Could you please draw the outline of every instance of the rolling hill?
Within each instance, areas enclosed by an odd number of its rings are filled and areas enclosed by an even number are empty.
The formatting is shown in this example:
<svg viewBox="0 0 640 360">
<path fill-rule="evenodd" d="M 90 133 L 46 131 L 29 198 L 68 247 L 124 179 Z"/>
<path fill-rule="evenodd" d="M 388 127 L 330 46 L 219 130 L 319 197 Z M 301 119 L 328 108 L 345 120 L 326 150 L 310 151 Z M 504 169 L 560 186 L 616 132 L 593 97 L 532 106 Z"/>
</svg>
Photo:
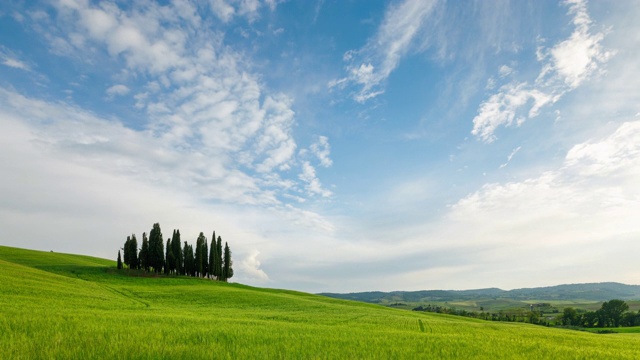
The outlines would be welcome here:
<svg viewBox="0 0 640 360">
<path fill-rule="evenodd" d="M 372 303 L 382 303 L 395 301 L 416 302 L 432 302 L 476 300 L 490 298 L 498 299 L 521 300 L 574 301 L 578 300 L 597 301 L 606 301 L 611 299 L 632 300 L 640 300 L 640 285 L 629 285 L 612 282 L 605 283 L 570 284 L 547 287 L 514 289 L 508 291 L 495 288 L 491 288 L 472 290 L 435 290 L 380 292 L 363 292 L 342 294 L 338 293 L 321 293 L 321 295 L 342 299 L 361 301 Z"/>
<path fill-rule="evenodd" d="M 411 312 L 374 305 L 285 290 L 264 289 L 194 278 L 153 276 L 135 271 L 117 270 L 113 261 L 84 256 L 36 251 L 0 246 L 0 359 L 83 359 L 234 358 L 319 358 L 407 358 L 478 358 L 623 359 L 640 359 L 640 337 L 633 334 L 601 335 L 515 323 L 496 323 L 444 315 Z"/>
</svg>

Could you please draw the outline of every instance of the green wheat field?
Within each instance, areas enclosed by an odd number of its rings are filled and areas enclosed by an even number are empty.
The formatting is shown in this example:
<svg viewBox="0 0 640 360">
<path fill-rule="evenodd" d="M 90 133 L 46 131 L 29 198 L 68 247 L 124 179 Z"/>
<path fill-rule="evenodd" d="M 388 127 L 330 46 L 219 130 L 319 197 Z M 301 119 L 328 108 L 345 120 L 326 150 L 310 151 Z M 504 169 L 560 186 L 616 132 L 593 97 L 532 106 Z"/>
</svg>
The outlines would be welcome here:
<svg viewBox="0 0 640 360">
<path fill-rule="evenodd" d="M 0 359 L 342 359 L 422 359 L 426 358 L 481 359 L 640 359 L 640 334 L 596 334 L 516 323 L 500 323 L 429 313 L 419 313 L 356 302 L 344 301 L 293 291 L 266 289 L 185 277 L 150 277 L 125 270 L 118 271 L 113 261 L 84 256 L 36 251 L 0 246 Z"/>
</svg>

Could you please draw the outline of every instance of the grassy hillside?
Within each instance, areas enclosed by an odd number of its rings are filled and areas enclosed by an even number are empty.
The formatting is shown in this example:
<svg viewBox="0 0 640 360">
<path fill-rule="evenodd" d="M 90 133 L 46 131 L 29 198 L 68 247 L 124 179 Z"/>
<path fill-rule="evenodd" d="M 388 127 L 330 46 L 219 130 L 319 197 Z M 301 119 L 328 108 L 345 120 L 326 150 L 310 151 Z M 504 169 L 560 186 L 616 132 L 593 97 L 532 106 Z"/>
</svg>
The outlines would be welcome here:
<svg viewBox="0 0 640 360">
<path fill-rule="evenodd" d="M 185 358 L 383 358 L 518 358 L 581 359 L 640 358 L 640 336 L 633 334 L 600 335 L 519 324 L 494 323 L 444 315 L 417 313 L 284 290 L 261 289 L 190 278 L 147 277 L 116 270 L 114 262 L 82 256 L 32 251 L 0 246 L 0 359 L 79 358 L 85 359 L 122 358 L 132 359 Z"/>
</svg>

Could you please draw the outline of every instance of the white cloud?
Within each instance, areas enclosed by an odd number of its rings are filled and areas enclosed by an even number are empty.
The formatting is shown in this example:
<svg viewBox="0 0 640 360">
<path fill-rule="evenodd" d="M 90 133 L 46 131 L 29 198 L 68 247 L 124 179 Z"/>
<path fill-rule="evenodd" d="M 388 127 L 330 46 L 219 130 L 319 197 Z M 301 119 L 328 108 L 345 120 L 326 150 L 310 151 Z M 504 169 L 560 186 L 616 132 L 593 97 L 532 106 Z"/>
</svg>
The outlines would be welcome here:
<svg viewBox="0 0 640 360">
<path fill-rule="evenodd" d="M 81 14 L 81 20 L 84 26 L 88 29 L 91 36 L 95 38 L 105 38 L 109 32 L 115 29 L 119 25 L 114 14 L 109 13 L 101 9 L 91 8 L 85 8 L 80 10 Z"/>
<path fill-rule="evenodd" d="M 569 13 L 573 15 L 573 22 L 575 29 L 569 38 L 559 43 L 550 50 L 548 56 L 551 56 L 551 62 L 546 65 L 541 74 L 541 78 L 548 73 L 556 73 L 561 80 L 572 89 L 577 87 L 598 69 L 599 65 L 605 62 L 612 56 L 611 52 L 603 50 L 601 43 L 604 37 L 603 33 L 590 34 L 590 28 L 592 21 L 588 13 L 586 0 L 574 0 L 566 2 L 569 6 Z"/>
<path fill-rule="evenodd" d="M 613 54 L 604 50 L 600 44 L 604 37 L 602 33 L 591 34 L 591 20 L 588 14 L 585 1 L 569 1 L 569 14 L 573 15 L 573 22 L 575 29 L 569 38 L 560 42 L 547 51 L 542 48 L 538 50 L 538 60 L 543 62 L 541 71 L 533 84 L 515 81 L 502 86 L 497 93 L 492 95 L 479 106 L 478 113 L 473 120 L 472 134 L 479 138 L 483 141 L 489 143 L 496 139 L 495 132 L 500 126 L 518 126 L 528 119 L 535 118 L 543 107 L 557 102 L 564 94 L 574 89 L 596 72 Z M 503 66 L 499 71 L 501 78 L 513 72 L 513 69 Z"/>
<path fill-rule="evenodd" d="M 332 194 L 332 192 L 328 190 L 323 188 L 318 178 L 317 179 L 315 168 L 307 161 L 302 162 L 302 172 L 299 176 L 300 179 L 306 183 L 305 188 L 311 196 L 315 195 L 319 195 L 323 197 L 330 197 Z"/>
<path fill-rule="evenodd" d="M 131 91 L 130 90 L 126 85 L 121 84 L 117 84 L 110 87 L 106 90 L 106 93 L 108 97 L 113 97 L 117 95 L 122 96 L 127 94 Z"/>
<path fill-rule="evenodd" d="M 29 66 L 23 62 L 16 59 L 12 58 L 5 57 L 2 62 L 5 65 L 14 68 L 23 70 L 27 71 L 31 70 Z"/>
<path fill-rule="evenodd" d="M 330 167 L 333 163 L 330 157 L 330 145 L 327 136 L 319 136 L 317 142 L 313 143 L 310 147 L 310 151 L 317 157 L 320 162 L 320 165 L 324 167 Z"/>
<path fill-rule="evenodd" d="M 261 262 L 257 258 L 260 252 L 256 250 L 253 250 L 241 261 L 240 265 L 246 276 L 262 281 L 268 281 L 269 279 L 268 275 L 260 268 Z"/>
<path fill-rule="evenodd" d="M 256 20 L 259 16 L 260 9 L 266 5 L 272 12 L 276 7 L 279 1 L 273 0 L 209 0 L 209 4 L 211 9 L 222 21 L 227 22 L 231 20 L 235 16 L 242 16 L 247 18 L 250 22 Z"/>
<path fill-rule="evenodd" d="M 362 103 L 381 94 L 385 91 L 380 88 L 381 83 L 395 70 L 402 58 L 411 51 L 411 46 L 416 38 L 424 29 L 424 25 L 432 11 L 436 1 L 406 0 L 400 3 L 390 5 L 386 10 L 383 21 L 377 31 L 376 35 L 371 38 L 364 47 L 356 51 L 351 50 L 344 54 L 344 60 L 350 63 L 347 67 L 347 77 L 330 81 L 329 87 L 339 86 L 343 87 L 350 83 L 358 84 L 362 88 L 352 96 L 355 101 Z"/>
<path fill-rule="evenodd" d="M 513 73 L 514 70 L 510 67 L 506 65 L 502 65 L 499 69 L 499 73 L 500 77 L 505 77 Z"/>
<path fill-rule="evenodd" d="M 494 94 L 487 100 L 481 104 L 477 115 L 473 120 L 474 127 L 471 133 L 489 144 L 496 139 L 495 132 L 498 127 L 503 126 L 521 125 L 527 118 L 532 118 L 538 115 L 539 110 L 545 105 L 556 102 L 559 97 L 548 94 L 531 87 L 526 83 L 513 83 L 505 85 L 500 88 L 500 92 Z M 520 110 L 529 104 L 529 109 L 528 113 L 524 113 Z"/>
<path fill-rule="evenodd" d="M 0 60 L 2 64 L 9 67 L 26 71 L 32 71 L 29 65 L 23 61 L 19 60 L 17 56 L 10 50 L 0 45 Z"/>
<path fill-rule="evenodd" d="M 226 22 L 230 20 L 233 16 L 235 12 L 234 8 L 224 0 L 210 0 L 210 5 L 213 12 L 222 20 Z"/>
<path fill-rule="evenodd" d="M 268 172 L 277 167 L 288 170 L 290 166 L 289 162 L 293 157 L 295 152 L 296 146 L 295 142 L 291 136 L 292 127 L 294 123 L 294 112 L 290 109 L 291 103 L 290 99 L 282 95 L 276 98 L 269 97 L 265 100 L 263 108 L 266 114 L 262 128 L 261 134 L 257 137 L 256 150 L 259 153 L 265 153 L 268 157 L 255 168 L 260 172 Z"/>
<path fill-rule="evenodd" d="M 574 169 L 577 174 L 581 176 L 590 176 L 605 177 L 614 176 L 618 173 L 631 173 L 637 175 L 640 170 L 640 142 L 640 121 L 623 123 L 615 132 L 604 140 L 579 144 L 571 148 L 566 157 L 565 164 L 567 168 Z"/>
</svg>

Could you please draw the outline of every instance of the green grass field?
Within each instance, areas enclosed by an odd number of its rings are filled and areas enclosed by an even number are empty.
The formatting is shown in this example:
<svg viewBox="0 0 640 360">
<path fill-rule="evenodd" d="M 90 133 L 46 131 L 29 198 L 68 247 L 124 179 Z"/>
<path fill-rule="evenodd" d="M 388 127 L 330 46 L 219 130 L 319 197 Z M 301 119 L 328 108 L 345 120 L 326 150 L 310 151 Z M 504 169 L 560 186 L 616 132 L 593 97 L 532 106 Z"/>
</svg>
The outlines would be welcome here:
<svg viewBox="0 0 640 360">
<path fill-rule="evenodd" d="M 292 291 L 255 288 L 200 279 L 173 277 L 152 277 L 115 270 L 115 262 L 83 256 L 33 251 L 0 246 L 0 359 L 195 359 L 199 358 L 234 359 L 331 359 L 340 358 L 363 359 L 414 359 L 418 358 L 495 359 L 505 358 L 552 359 L 640 359 L 640 336 L 636 334 L 596 334 L 515 323 L 497 323 L 452 316 L 412 312 L 356 302 L 344 301 Z"/>
</svg>

